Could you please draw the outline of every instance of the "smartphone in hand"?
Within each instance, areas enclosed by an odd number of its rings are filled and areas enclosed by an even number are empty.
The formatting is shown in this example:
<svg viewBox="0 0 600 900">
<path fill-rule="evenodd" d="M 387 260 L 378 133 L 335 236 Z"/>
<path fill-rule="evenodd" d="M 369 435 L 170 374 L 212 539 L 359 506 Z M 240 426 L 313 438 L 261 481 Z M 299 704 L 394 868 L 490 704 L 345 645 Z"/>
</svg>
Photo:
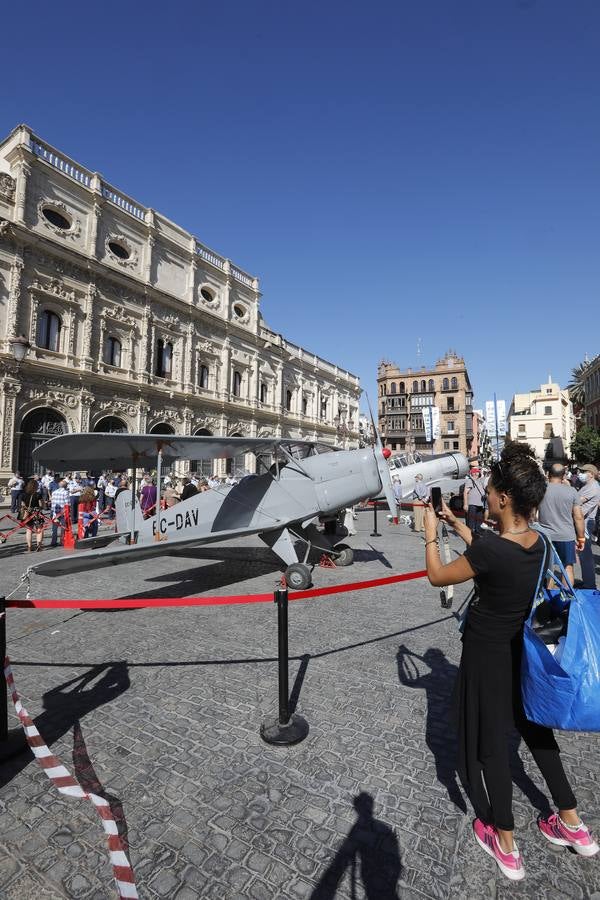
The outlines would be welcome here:
<svg viewBox="0 0 600 900">
<path fill-rule="evenodd" d="M 440 487 L 434 486 L 433 486 L 430 491 L 432 507 L 437 516 L 441 512 L 442 506 L 442 492 Z"/>
</svg>

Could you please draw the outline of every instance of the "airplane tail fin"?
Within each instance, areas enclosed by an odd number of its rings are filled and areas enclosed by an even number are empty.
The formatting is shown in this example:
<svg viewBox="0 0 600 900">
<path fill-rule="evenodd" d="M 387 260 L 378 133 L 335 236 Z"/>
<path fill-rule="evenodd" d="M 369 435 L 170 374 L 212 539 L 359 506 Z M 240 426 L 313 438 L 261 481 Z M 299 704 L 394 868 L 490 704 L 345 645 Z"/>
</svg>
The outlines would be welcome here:
<svg viewBox="0 0 600 900">
<path fill-rule="evenodd" d="M 116 523 L 116 532 L 129 532 L 133 530 L 137 532 L 141 532 L 145 530 L 143 526 L 145 523 L 139 502 L 136 497 L 133 507 L 131 493 L 128 489 L 119 493 L 115 501 Z"/>
</svg>

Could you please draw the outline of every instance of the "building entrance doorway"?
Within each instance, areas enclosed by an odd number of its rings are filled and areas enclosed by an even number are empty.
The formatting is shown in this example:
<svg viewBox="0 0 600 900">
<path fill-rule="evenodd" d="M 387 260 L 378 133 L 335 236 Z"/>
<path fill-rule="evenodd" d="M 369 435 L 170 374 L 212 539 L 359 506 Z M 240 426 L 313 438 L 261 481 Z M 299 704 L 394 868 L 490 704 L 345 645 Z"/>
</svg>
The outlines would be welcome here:
<svg viewBox="0 0 600 900">
<path fill-rule="evenodd" d="M 18 457 L 18 471 L 23 475 L 38 475 L 43 473 L 45 468 L 32 458 L 33 450 L 51 438 L 69 432 L 64 416 L 49 407 L 34 410 L 26 415 L 22 421 Z"/>
</svg>

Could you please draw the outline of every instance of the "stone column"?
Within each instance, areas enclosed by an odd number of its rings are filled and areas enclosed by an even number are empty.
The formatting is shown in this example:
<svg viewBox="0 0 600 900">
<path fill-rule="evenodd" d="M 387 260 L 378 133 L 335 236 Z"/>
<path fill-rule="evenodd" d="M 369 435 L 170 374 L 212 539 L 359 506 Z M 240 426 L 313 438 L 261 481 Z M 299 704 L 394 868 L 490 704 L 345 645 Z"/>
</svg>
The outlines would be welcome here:
<svg viewBox="0 0 600 900">
<path fill-rule="evenodd" d="M 223 345 L 221 356 L 222 366 L 222 372 L 221 395 L 226 397 L 228 401 L 229 399 L 232 387 L 231 347 L 227 337 Z"/>
<path fill-rule="evenodd" d="M 93 207 L 93 214 L 90 218 L 90 223 L 87 244 L 87 250 L 90 256 L 94 258 L 98 258 L 98 236 L 99 224 L 102 214 L 102 186 L 100 176 L 95 172 L 91 179 L 90 188 L 94 192 Z"/>
<path fill-rule="evenodd" d="M 249 389 L 249 398 L 250 404 L 254 409 L 258 404 L 258 387 L 259 379 L 258 374 L 259 370 L 258 357 L 256 354 L 252 360 L 250 368 Z"/>
<path fill-rule="evenodd" d="M 154 216 L 153 210 L 148 209 L 146 213 L 146 224 L 148 229 L 145 247 L 143 265 L 143 276 L 147 283 L 154 284 L 153 273 L 153 249 L 156 243 L 156 236 Z"/>
<path fill-rule="evenodd" d="M 186 296 L 190 305 L 194 305 L 196 298 L 195 294 L 196 284 L 197 258 L 196 251 L 196 239 L 192 236 L 190 243 L 190 248 L 191 258 L 187 278 L 187 285 Z"/>
<path fill-rule="evenodd" d="M 276 386 L 274 404 L 277 410 L 280 411 L 283 405 L 283 366 L 280 362 L 276 368 Z"/>
<path fill-rule="evenodd" d="M 94 396 L 86 391 L 82 391 L 80 397 L 80 417 L 79 428 L 81 432 L 90 432 L 90 419 L 91 407 L 94 401 Z"/>
<path fill-rule="evenodd" d="M 27 190 L 27 185 L 31 172 L 31 167 L 23 158 L 15 164 L 16 174 L 15 205 L 15 222 L 19 224 L 25 224 L 26 212 Z"/>
<path fill-rule="evenodd" d="M 94 283 L 89 283 L 84 305 L 84 318 L 83 335 L 82 358 L 82 365 L 84 369 L 91 370 L 93 365 L 92 352 L 93 321 L 94 319 L 95 305 L 98 295 L 98 291 Z"/>
<path fill-rule="evenodd" d="M 138 432 L 142 434 L 146 433 L 147 423 L 147 417 L 149 409 L 149 405 L 144 399 L 140 399 L 138 403 Z"/>
<path fill-rule="evenodd" d="M 190 321 L 182 340 L 184 345 L 183 361 L 182 382 L 183 389 L 188 392 L 192 390 L 194 382 L 193 380 L 194 374 L 194 351 L 193 347 L 194 343 L 194 326 L 192 321 Z"/>
<path fill-rule="evenodd" d="M 9 290 L 7 316 L 7 329 L 5 345 L 7 350 L 9 341 L 17 336 L 17 332 L 19 320 L 19 309 L 22 286 L 22 275 L 25 265 L 23 251 L 20 247 L 17 247 L 10 271 Z M 30 342 L 35 343 L 36 335 L 29 335 Z"/>
<path fill-rule="evenodd" d="M 13 457 L 15 434 L 15 420 L 16 398 L 21 388 L 20 382 L 12 378 L 3 380 L 1 400 L 2 406 L 2 434 L 0 468 L 1 472 L 7 475 L 13 471 L 17 464 Z"/>
</svg>

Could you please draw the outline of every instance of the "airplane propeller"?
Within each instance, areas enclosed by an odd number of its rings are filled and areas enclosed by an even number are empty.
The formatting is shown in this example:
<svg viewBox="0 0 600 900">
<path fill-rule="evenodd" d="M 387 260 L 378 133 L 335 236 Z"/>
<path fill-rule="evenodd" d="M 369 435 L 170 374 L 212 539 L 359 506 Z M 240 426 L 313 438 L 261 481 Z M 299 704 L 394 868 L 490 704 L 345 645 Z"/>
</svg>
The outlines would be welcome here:
<svg viewBox="0 0 600 900">
<path fill-rule="evenodd" d="M 387 448 L 383 447 L 380 435 L 375 423 L 373 413 L 368 396 L 367 399 L 375 441 L 373 450 L 381 482 L 383 492 L 388 504 L 390 512 L 393 518 L 394 524 L 398 524 L 396 497 L 393 490 L 390 469 L 387 461 L 391 455 L 391 451 Z"/>
</svg>

